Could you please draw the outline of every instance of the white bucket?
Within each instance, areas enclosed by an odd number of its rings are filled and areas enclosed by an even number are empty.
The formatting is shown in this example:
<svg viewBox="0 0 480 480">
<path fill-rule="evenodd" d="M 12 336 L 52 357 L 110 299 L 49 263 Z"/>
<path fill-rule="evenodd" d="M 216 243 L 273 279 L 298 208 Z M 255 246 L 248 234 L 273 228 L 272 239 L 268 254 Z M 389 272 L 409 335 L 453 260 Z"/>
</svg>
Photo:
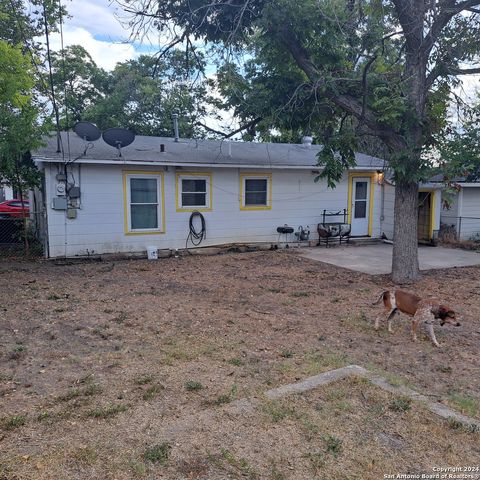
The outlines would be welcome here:
<svg viewBox="0 0 480 480">
<path fill-rule="evenodd" d="M 148 246 L 147 249 L 147 258 L 150 260 L 157 260 L 158 258 L 158 248 L 155 246 Z"/>
</svg>

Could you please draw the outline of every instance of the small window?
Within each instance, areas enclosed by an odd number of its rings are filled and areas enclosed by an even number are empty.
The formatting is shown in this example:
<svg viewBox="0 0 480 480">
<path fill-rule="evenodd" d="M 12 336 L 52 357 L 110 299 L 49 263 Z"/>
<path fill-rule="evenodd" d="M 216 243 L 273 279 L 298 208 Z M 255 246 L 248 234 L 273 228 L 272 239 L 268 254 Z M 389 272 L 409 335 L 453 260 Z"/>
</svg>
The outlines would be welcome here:
<svg viewBox="0 0 480 480">
<path fill-rule="evenodd" d="M 243 194 L 241 209 L 271 209 L 271 176 L 267 174 L 268 175 L 241 175 L 241 187 Z"/>
<path fill-rule="evenodd" d="M 162 214 L 162 188 L 161 175 L 155 174 L 126 174 L 126 194 L 127 220 L 126 231 L 132 233 L 161 233 L 163 223 Z"/>
<path fill-rule="evenodd" d="M 267 206 L 267 179 L 245 179 L 245 206 Z"/>
<path fill-rule="evenodd" d="M 207 198 L 206 183 L 207 183 L 205 179 L 182 179 L 182 207 L 206 207 L 206 196 Z"/>
<path fill-rule="evenodd" d="M 199 210 L 203 211 L 211 209 L 211 175 L 181 173 L 182 174 L 177 174 L 177 185 L 178 189 L 177 196 L 177 209 L 189 211 L 194 210 Z"/>
</svg>

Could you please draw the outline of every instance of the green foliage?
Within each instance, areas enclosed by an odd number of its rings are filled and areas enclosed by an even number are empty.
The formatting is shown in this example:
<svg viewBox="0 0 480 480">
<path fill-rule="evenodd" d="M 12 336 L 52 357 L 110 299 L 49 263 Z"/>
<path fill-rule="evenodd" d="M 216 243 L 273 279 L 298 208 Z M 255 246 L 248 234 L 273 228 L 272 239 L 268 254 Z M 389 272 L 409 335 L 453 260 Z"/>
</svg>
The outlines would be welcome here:
<svg viewBox="0 0 480 480">
<path fill-rule="evenodd" d="M 411 409 L 411 399 L 407 397 L 397 397 L 399 398 L 394 398 L 389 404 L 389 409 L 395 412 L 405 412 Z"/>
<path fill-rule="evenodd" d="M 224 98 L 223 107 L 232 110 L 240 123 L 250 125 L 243 133 L 244 140 L 260 140 L 298 142 L 303 135 L 310 134 L 324 147 L 319 156 L 319 164 L 323 169 L 320 178 L 325 178 L 331 188 L 340 180 L 343 170 L 354 165 L 353 151 L 361 150 L 390 160 L 397 182 L 419 182 L 431 175 L 433 165 L 430 149 L 436 147 L 449 124 L 448 107 L 461 68 L 478 61 L 480 54 L 480 15 L 475 11 L 450 10 L 447 4 L 426 6 L 419 0 L 403 3 L 368 0 L 360 2 L 345 2 L 338 0 L 307 0 L 300 2 L 292 0 L 255 0 L 246 2 L 199 2 L 194 10 L 190 0 L 146 4 L 140 0 L 132 0 L 129 5 L 134 12 L 132 23 L 141 29 L 165 29 L 174 24 L 178 29 L 177 41 L 183 41 L 186 35 L 208 41 L 217 55 L 219 69 L 215 86 Z M 434 38 L 430 48 L 428 34 L 433 22 L 436 26 L 430 33 Z M 407 16 L 412 22 L 408 29 L 404 26 Z M 425 15 L 417 14 L 424 7 Z"/>
<path fill-rule="evenodd" d="M 52 76 L 63 129 L 68 129 L 83 118 L 85 110 L 92 107 L 103 98 L 108 84 L 108 74 L 95 63 L 88 52 L 81 45 L 72 45 L 61 51 L 52 53 Z M 50 81 L 45 77 L 45 82 Z"/>
<path fill-rule="evenodd" d="M 171 446 L 168 442 L 164 442 L 153 446 L 147 449 L 144 454 L 144 459 L 153 463 L 157 463 L 161 465 L 165 465 L 168 461 L 170 454 Z"/>
<path fill-rule="evenodd" d="M 0 422 L 0 426 L 5 430 L 12 430 L 24 425 L 25 425 L 27 419 L 26 415 L 13 415 L 9 417 L 4 417 Z"/>
<path fill-rule="evenodd" d="M 341 454 L 343 442 L 340 438 L 330 435 L 326 435 L 323 439 L 325 443 L 326 447 L 326 451 L 331 454 L 336 458 Z"/>
<path fill-rule="evenodd" d="M 205 81 L 194 82 L 204 67 L 203 61 L 194 69 L 186 64 L 180 52 L 174 50 L 159 60 L 152 56 L 142 55 L 136 59 L 117 64 L 114 70 L 108 74 L 97 68 L 94 62 L 77 49 L 76 54 L 72 60 L 72 75 L 85 85 L 82 89 L 75 87 L 67 103 L 74 113 L 74 118 L 92 121 L 102 129 L 114 127 L 123 127 L 131 129 L 140 135 L 169 136 L 173 134 L 171 117 L 174 112 L 179 113 L 179 129 L 183 137 L 203 136 L 202 129 L 197 125 L 206 112 L 206 106 L 210 100 Z"/>
<path fill-rule="evenodd" d="M 463 110 L 462 121 L 454 127 L 447 127 L 437 139 L 438 148 L 442 161 L 438 170 L 444 174 L 444 180 L 454 188 L 456 187 L 456 182 L 459 177 L 467 181 L 477 181 L 480 177 L 480 94 L 478 94 L 476 103 L 472 106 L 466 106 Z"/>
<path fill-rule="evenodd" d="M 122 412 L 126 411 L 128 407 L 122 404 L 111 404 L 104 407 L 99 407 L 92 410 L 87 413 L 88 417 L 105 419 L 113 417 Z"/>
<path fill-rule="evenodd" d="M 46 132 L 46 127 L 39 126 L 39 112 L 33 101 L 32 94 L 34 83 L 32 76 L 32 68 L 29 58 L 21 52 L 20 47 L 13 47 L 4 41 L 0 39 L 0 177 L 6 183 L 23 193 L 29 188 L 39 185 L 39 174 L 31 159 L 29 151 L 41 145 L 41 135 Z"/>
<path fill-rule="evenodd" d="M 202 384 L 200 382 L 192 380 L 185 382 L 185 389 L 189 391 L 198 391 L 203 389 L 204 388 Z"/>
</svg>

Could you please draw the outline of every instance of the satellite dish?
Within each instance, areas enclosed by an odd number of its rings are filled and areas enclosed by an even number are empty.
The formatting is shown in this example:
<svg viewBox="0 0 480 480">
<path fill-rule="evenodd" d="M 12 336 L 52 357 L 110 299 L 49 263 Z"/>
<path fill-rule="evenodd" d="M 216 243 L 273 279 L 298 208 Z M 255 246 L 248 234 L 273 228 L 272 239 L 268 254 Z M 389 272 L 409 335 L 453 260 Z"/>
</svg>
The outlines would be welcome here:
<svg viewBox="0 0 480 480">
<path fill-rule="evenodd" d="M 101 135 L 101 133 L 98 127 L 92 123 L 84 121 L 80 121 L 75 124 L 73 128 L 76 134 L 80 137 L 86 141 L 90 142 L 95 141 L 99 139 Z"/>
<path fill-rule="evenodd" d="M 119 156 L 121 157 L 121 148 L 125 147 L 129 145 L 133 142 L 135 138 L 135 134 L 131 131 L 126 129 L 120 128 L 111 128 L 104 131 L 102 135 L 105 142 L 111 146 L 117 148 L 119 152 Z"/>
</svg>

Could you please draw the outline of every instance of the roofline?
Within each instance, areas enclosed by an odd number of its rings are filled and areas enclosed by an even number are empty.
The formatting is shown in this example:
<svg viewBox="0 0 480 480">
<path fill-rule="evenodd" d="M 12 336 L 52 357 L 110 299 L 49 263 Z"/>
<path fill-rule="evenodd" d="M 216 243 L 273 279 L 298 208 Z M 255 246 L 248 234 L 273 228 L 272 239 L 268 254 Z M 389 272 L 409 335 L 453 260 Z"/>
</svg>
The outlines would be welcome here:
<svg viewBox="0 0 480 480">
<path fill-rule="evenodd" d="M 455 181 L 452 183 L 454 183 L 462 188 L 467 187 L 465 188 L 474 187 L 480 187 L 480 182 L 469 182 Z M 431 183 L 438 184 L 439 186 L 439 188 L 446 188 L 446 186 L 443 182 L 437 181 Z"/>
<path fill-rule="evenodd" d="M 88 159 L 79 159 L 74 163 L 91 164 L 118 165 L 132 165 L 168 167 L 169 166 L 207 168 L 229 168 L 262 169 L 290 169 L 313 170 L 321 170 L 322 167 L 315 165 L 292 165 L 266 164 L 262 165 L 254 164 L 208 163 L 178 162 L 141 161 L 131 160 L 110 160 Z M 63 163 L 63 161 L 57 158 L 33 156 L 34 162 L 55 163 Z M 378 170 L 382 168 L 379 164 L 378 166 L 362 167 L 356 166 L 348 170 L 358 170 L 363 171 Z"/>
</svg>

